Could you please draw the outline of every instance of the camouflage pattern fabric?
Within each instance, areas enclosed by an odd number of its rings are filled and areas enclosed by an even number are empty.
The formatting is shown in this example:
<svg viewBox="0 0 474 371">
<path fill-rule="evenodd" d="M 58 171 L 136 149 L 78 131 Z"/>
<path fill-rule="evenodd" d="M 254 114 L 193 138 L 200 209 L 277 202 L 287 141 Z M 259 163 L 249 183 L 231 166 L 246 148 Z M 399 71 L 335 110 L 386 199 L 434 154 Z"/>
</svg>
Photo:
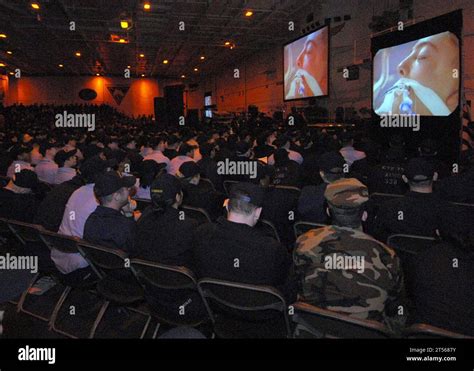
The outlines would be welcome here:
<svg viewBox="0 0 474 371">
<path fill-rule="evenodd" d="M 357 318 L 384 321 L 386 304 L 398 297 L 402 284 L 402 275 L 398 258 L 393 250 L 361 231 L 343 227 L 333 226 L 328 226 L 322 228 L 310 230 L 298 238 L 294 252 L 294 262 L 300 286 L 299 293 L 299 299 L 319 307 L 344 313 Z M 363 269 L 351 267 L 350 262 L 356 259 L 363 264 Z M 328 261 L 341 262 L 343 259 L 350 263 L 343 266 L 338 265 L 328 266 Z"/>
</svg>

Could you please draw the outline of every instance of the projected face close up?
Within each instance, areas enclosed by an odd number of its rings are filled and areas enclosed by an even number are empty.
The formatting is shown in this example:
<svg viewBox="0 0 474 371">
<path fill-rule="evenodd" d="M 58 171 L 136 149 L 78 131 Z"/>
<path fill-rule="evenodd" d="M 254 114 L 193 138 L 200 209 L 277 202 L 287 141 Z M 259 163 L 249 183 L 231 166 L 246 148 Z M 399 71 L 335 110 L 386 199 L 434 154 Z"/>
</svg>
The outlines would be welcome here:
<svg viewBox="0 0 474 371">
<path fill-rule="evenodd" d="M 297 99 L 327 95 L 328 71 L 328 28 L 326 27 L 285 46 L 284 55 L 284 61 L 285 75 L 284 79 L 285 89 L 285 100 Z"/>
<path fill-rule="evenodd" d="M 374 58 L 374 67 L 373 106 L 376 113 L 380 115 L 385 114 L 418 114 L 424 116 L 448 116 L 457 108 L 459 99 L 459 45 L 457 37 L 450 32 L 445 32 L 393 47 L 379 50 Z"/>
</svg>

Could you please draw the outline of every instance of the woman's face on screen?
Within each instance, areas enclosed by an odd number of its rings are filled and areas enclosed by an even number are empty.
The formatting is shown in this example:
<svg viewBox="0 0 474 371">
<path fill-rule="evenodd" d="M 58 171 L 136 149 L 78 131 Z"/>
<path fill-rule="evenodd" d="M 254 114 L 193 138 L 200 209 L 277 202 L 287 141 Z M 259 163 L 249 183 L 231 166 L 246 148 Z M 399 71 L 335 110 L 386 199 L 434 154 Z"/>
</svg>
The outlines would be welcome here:
<svg viewBox="0 0 474 371">
<path fill-rule="evenodd" d="M 455 75 L 455 70 L 459 70 L 459 54 L 457 41 L 453 35 L 446 32 L 441 34 L 428 37 L 419 40 L 414 46 L 410 54 L 399 64 L 398 69 L 400 76 L 418 81 L 421 84 L 432 89 L 445 101 L 452 95 L 457 92 L 459 84 L 459 75 Z"/>
</svg>

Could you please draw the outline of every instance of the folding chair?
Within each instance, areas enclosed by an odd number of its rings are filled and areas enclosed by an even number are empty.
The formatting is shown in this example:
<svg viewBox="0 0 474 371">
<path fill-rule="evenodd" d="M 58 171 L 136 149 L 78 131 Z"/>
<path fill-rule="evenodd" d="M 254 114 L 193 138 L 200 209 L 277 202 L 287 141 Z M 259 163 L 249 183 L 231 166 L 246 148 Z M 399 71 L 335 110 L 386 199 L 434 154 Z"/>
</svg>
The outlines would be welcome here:
<svg viewBox="0 0 474 371">
<path fill-rule="evenodd" d="M 353 318 L 347 315 L 324 309 L 302 302 L 298 302 L 292 305 L 294 313 L 291 317 L 295 325 L 294 338 L 388 338 L 393 336 L 390 330 L 384 325 L 376 321 Z"/>
<path fill-rule="evenodd" d="M 409 338 L 430 339 L 448 338 L 469 339 L 474 339 L 473 337 L 458 333 L 447 330 L 427 324 L 421 323 L 416 323 L 407 328 L 403 332 L 405 337 Z"/>
<path fill-rule="evenodd" d="M 197 281 L 194 274 L 188 269 L 184 267 L 173 266 L 147 261 L 140 259 L 131 259 L 131 268 L 137 279 L 142 286 L 145 292 L 145 298 L 151 309 L 151 315 L 159 321 L 153 335 L 154 339 L 162 322 L 175 326 L 185 326 L 196 327 L 209 320 L 207 312 L 203 301 L 198 290 Z"/>
<path fill-rule="evenodd" d="M 210 179 L 204 178 L 201 177 L 199 181 L 204 183 L 213 190 L 216 191 L 215 185 L 214 185 Z"/>
<path fill-rule="evenodd" d="M 42 254 L 45 256 L 49 256 L 49 252 L 47 251 L 46 246 L 40 237 L 40 233 L 44 230 L 42 226 L 13 220 L 6 220 L 5 222 L 12 233 L 20 243 L 26 253 L 30 254 Z M 33 317 L 49 323 L 51 320 L 54 309 L 54 305 L 51 310 L 51 314 L 47 315 L 41 314 L 25 308 L 26 301 L 32 288 L 41 277 L 49 274 L 49 271 L 44 271 L 39 267 L 38 271 L 33 278 L 28 287 L 22 294 L 19 299 L 17 305 L 17 312 L 21 312 L 29 315 Z"/>
<path fill-rule="evenodd" d="M 258 229 L 266 235 L 271 237 L 278 241 L 279 242 L 281 241 L 277 230 L 273 223 L 269 221 L 264 219 L 260 219 L 257 224 L 256 227 Z"/>
<path fill-rule="evenodd" d="M 198 288 L 203 298 L 213 325 L 214 333 L 220 338 L 246 338 L 250 337 L 283 338 L 291 336 L 291 329 L 288 314 L 288 307 L 284 298 L 278 290 L 272 287 L 246 284 L 206 278 L 198 281 Z"/>
<path fill-rule="evenodd" d="M 435 238 L 429 237 L 412 235 L 402 234 L 395 234 L 388 237 L 387 244 L 398 252 L 401 256 L 408 255 L 414 256 L 424 251 L 429 248 L 434 244 Z"/>
<path fill-rule="evenodd" d="M 230 191 L 233 185 L 239 183 L 239 181 L 229 180 L 224 180 L 223 183 L 223 187 L 227 196 L 228 195 L 230 194 Z"/>
<path fill-rule="evenodd" d="M 99 325 L 103 318 L 110 304 L 138 313 L 148 318 L 139 338 L 143 338 L 149 326 L 151 319 L 150 315 L 130 306 L 138 303 L 144 300 L 144 293 L 142 288 L 131 271 L 127 267 L 130 263 L 126 253 L 120 250 L 108 248 L 90 243 L 80 240 L 78 243 L 78 249 L 83 257 L 87 260 L 91 267 L 99 278 L 96 288 L 99 295 L 103 298 L 104 302 L 94 323 L 88 338 L 93 338 Z"/>
<path fill-rule="evenodd" d="M 76 336 L 66 331 L 62 330 L 57 327 L 57 321 L 59 313 L 61 309 L 72 290 L 87 290 L 92 289 L 98 280 L 90 280 L 83 282 L 78 282 L 67 279 L 67 276 L 58 271 L 56 271 L 53 276 L 58 282 L 64 286 L 64 289 L 57 303 L 54 308 L 49 324 L 49 329 L 56 332 L 71 338 L 77 338 Z M 63 253 L 70 254 L 75 254 L 79 253 L 77 246 L 79 239 L 76 237 L 67 236 L 45 230 L 41 230 L 40 233 L 40 237 L 50 250 L 56 249 Z"/>
<path fill-rule="evenodd" d="M 12 232 L 8 225 L 8 219 L 4 218 L 0 218 L 0 242 L 5 243 L 12 237 Z"/>
<path fill-rule="evenodd" d="M 43 229 L 42 226 L 34 224 L 8 219 L 6 222 L 10 230 L 17 239 L 23 246 L 27 246 L 30 243 L 38 243 L 42 246 L 42 242 L 39 236 L 39 231 Z"/>
<path fill-rule="evenodd" d="M 293 195 L 294 197 L 299 198 L 301 193 L 301 189 L 297 187 L 292 186 L 276 185 L 275 184 L 274 188 L 280 190 L 287 192 Z"/>
<path fill-rule="evenodd" d="M 199 223 L 199 225 L 207 223 L 211 223 L 211 219 L 207 211 L 201 208 L 196 208 L 191 206 L 185 205 L 181 205 L 181 209 L 186 213 L 184 214 L 195 220 Z"/>
<path fill-rule="evenodd" d="M 137 210 L 141 211 L 142 212 L 149 206 L 151 205 L 151 200 L 147 199 L 135 198 L 134 199 L 137 203 Z"/>
<path fill-rule="evenodd" d="M 293 225 L 294 235 L 295 235 L 295 239 L 298 239 L 298 237 L 312 229 L 322 228 L 328 226 L 324 224 L 315 223 L 311 222 L 299 221 Z"/>
</svg>

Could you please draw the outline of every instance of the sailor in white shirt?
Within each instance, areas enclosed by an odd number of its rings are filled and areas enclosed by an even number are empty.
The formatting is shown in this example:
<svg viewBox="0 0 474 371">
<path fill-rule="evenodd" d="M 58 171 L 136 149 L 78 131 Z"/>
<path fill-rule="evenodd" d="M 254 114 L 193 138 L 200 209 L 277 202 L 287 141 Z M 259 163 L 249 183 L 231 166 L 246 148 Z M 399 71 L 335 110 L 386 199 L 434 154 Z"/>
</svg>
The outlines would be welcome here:
<svg viewBox="0 0 474 371">
<path fill-rule="evenodd" d="M 58 171 L 58 165 L 54 162 L 54 158 L 57 152 L 57 148 L 56 145 L 49 143 L 43 143 L 40 147 L 40 152 L 43 157 L 35 167 L 35 171 L 40 181 L 50 184 L 54 184 L 57 171 Z"/>
<path fill-rule="evenodd" d="M 278 148 L 284 148 L 288 153 L 288 155 L 289 159 L 294 161 L 301 165 L 303 162 L 303 158 L 301 154 L 297 152 L 290 149 L 290 141 L 288 137 L 284 135 L 276 139 L 272 144 Z M 272 155 L 268 157 L 268 165 L 274 165 L 275 163 L 274 157 L 273 154 Z"/>
<path fill-rule="evenodd" d="M 75 168 L 77 164 L 76 150 L 71 151 L 67 152 L 62 150 L 56 154 L 55 158 L 55 162 L 58 164 L 59 168 L 56 174 L 54 184 L 60 184 L 64 182 L 68 181 L 75 177 L 77 173 Z"/>
<path fill-rule="evenodd" d="M 339 151 L 344 158 L 346 163 L 350 166 L 356 161 L 360 160 L 366 157 L 365 152 L 359 151 L 353 148 L 354 140 L 350 133 L 344 133 L 341 138 L 343 148 Z"/>
<path fill-rule="evenodd" d="M 159 164 L 161 163 L 165 163 L 166 165 L 167 170 L 169 173 L 170 165 L 170 161 L 163 153 L 163 151 L 166 147 L 166 140 L 163 138 L 159 138 L 155 140 L 154 141 L 153 152 L 149 154 L 144 157 L 144 160 L 153 160 Z"/>
<path fill-rule="evenodd" d="M 18 145 L 11 150 L 12 156 L 16 159 L 12 163 L 7 170 L 7 175 L 11 180 L 16 172 L 18 173 L 25 169 L 34 171 L 34 168 L 32 167 L 30 162 L 31 158 L 31 147 L 22 145 Z"/>
<path fill-rule="evenodd" d="M 197 147 L 189 145 L 190 144 L 184 143 L 180 146 L 180 148 L 178 152 L 178 156 L 172 159 L 169 168 L 168 173 L 172 175 L 176 175 L 176 174 L 183 163 L 188 162 L 196 162 L 194 159 L 194 151 L 195 151 Z"/>
</svg>

